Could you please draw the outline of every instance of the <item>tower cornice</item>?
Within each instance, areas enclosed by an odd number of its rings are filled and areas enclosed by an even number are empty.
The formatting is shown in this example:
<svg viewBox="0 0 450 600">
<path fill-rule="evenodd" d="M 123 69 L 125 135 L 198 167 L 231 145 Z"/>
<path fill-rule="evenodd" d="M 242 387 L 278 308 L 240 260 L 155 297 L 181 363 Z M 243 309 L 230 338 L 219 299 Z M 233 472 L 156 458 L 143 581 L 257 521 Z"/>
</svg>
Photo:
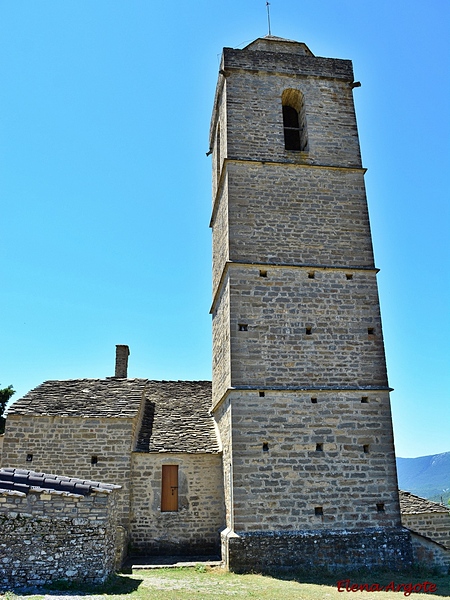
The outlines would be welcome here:
<svg viewBox="0 0 450 600">
<path fill-rule="evenodd" d="M 248 72 L 258 72 L 284 74 L 291 76 L 302 75 L 345 80 L 351 82 L 353 81 L 353 68 L 351 60 L 343 59 L 324 58 L 302 54 L 296 54 L 289 52 L 281 52 L 276 50 L 270 51 L 255 50 L 251 49 L 236 50 L 231 48 L 223 48 L 223 69 L 228 70 L 232 68 L 244 70 Z"/>
</svg>

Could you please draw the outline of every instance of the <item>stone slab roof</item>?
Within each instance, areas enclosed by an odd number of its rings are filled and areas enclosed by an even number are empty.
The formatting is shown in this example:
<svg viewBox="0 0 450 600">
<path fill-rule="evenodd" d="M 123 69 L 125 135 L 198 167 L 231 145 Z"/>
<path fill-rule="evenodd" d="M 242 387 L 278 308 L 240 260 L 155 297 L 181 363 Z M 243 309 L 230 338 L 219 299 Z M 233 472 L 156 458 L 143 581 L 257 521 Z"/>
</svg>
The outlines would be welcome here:
<svg viewBox="0 0 450 600">
<path fill-rule="evenodd" d="M 219 452 L 219 447 L 213 419 L 209 412 L 211 405 L 212 394 L 211 381 L 149 381 L 146 390 L 146 402 L 143 420 L 137 443 L 136 450 L 143 452 Z"/>
<path fill-rule="evenodd" d="M 100 417 L 133 418 L 138 412 L 143 396 L 147 380 L 139 379 L 105 378 L 107 379 L 82 379 L 59 381 L 46 381 L 17 401 L 9 408 L 8 415 L 18 415 L 82 417 Z"/>
<path fill-rule="evenodd" d="M 9 468 L 0 468 L 0 493 L 13 491 L 27 494 L 32 489 L 41 489 L 55 492 L 62 492 L 85 496 L 95 491 L 105 492 L 107 493 L 115 489 L 120 489 L 120 486 L 75 478 L 72 478 L 51 474 L 40 473 L 28 470 Z"/>
<path fill-rule="evenodd" d="M 402 514 L 438 513 L 450 513 L 450 508 L 440 504 L 420 497 L 405 491 L 399 490 L 400 510 Z"/>
<path fill-rule="evenodd" d="M 28 393 L 9 408 L 8 415 L 76 417 L 89 418 L 136 418 L 144 401 L 143 418 L 136 445 L 136 450 L 142 452 L 219 452 L 219 446 L 213 418 L 209 413 L 212 399 L 211 381 L 157 381 L 139 379 L 105 378 L 107 379 L 83 379 L 60 381 L 47 381 Z"/>
</svg>

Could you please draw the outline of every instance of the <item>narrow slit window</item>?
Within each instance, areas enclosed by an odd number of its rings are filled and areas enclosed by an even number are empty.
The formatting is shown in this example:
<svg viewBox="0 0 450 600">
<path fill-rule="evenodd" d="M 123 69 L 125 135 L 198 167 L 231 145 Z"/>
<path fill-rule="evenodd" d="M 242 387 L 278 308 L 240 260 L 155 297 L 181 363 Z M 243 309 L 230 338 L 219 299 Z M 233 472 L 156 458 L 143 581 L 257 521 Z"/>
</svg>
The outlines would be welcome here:
<svg viewBox="0 0 450 600">
<path fill-rule="evenodd" d="M 315 277 L 315 273 L 314 271 L 310 271 L 309 273 L 308 271 L 308 278 L 310 279 L 314 279 Z"/>
<path fill-rule="evenodd" d="M 161 512 L 178 512 L 178 465 L 162 465 L 162 472 L 161 495 Z"/>
<path fill-rule="evenodd" d="M 317 397 L 311 397 L 311 403 L 316 404 L 317 404 Z"/>
<path fill-rule="evenodd" d="M 317 443 L 316 446 L 316 451 L 318 452 L 322 452 L 323 450 L 323 443 Z"/>
<path fill-rule="evenodd" d="M 259 273 L 260 277 L 267 278 L 267 270 L 260 270 Z"/>
<path fill-rule="evenodd" d="M 346 275 L 346 279 L 348 280 L 352 280 L 353 278 L 353 274 L 351 273 L 347 273 Z"/>
<path fill-rule="evenodd" d="M 378 503 L 376 504 L 377 510 L 377 512 L 382 513 L 380 512 L 385 512 L 385 507 L 384 503 Z"/>
<path fill-rule="evenodd" d="M 96 455 L 92 455 L 91 458 L 91 465 L 96 465 L 98 462 L 98 457 Z"/>
<path fill-rule="evenodd" d="M 315 515 L 318 516 L 323 516 L 323 507 L 315 507 Z"/>
<path fill-rule="evenodd" d="M 265 392 L 263 391 L 259 391 L 259 397 L 265 397 Z"/>
<path fill-rule="evenodd" d="M 369 454 L 369 444 L 364 444 L 363 447 L 363 452 L 367 454 L 368 452 Z"/>
<path fill-rule="evenodd" d="M 365 396 L 361 397 L 361 403 L 369 403 L 369 399 L 368 396 Z"/>
<path fill-rule="evenodd" d="M 33 454 L 32 453 L 28 453 L 26 456 L 26 462 L 32 462 L 33 458 Z"/>
<path fill-rule="evenodd" d="M 269 450 L 269 444 L 266 442 L 264 442 L 262 448 L 262 449 L 264 452 L 268 452 Z"/>
<path fill-rule="evenodd" d="M 238 324 L 238 331 L 248 331 L 248 324 Z"/>
<path fill-rule="evenodd" d="M 373 327 L 369 327 L 368 330 L 368 335 L 371 336 L 375 335 L 375 329 Z"/>
<path fill-rule="evenodd" d="M 312 335 L 312 327 L 306 327 L 305 330 L 305 334 L 308 335 Z"/>
</svg>

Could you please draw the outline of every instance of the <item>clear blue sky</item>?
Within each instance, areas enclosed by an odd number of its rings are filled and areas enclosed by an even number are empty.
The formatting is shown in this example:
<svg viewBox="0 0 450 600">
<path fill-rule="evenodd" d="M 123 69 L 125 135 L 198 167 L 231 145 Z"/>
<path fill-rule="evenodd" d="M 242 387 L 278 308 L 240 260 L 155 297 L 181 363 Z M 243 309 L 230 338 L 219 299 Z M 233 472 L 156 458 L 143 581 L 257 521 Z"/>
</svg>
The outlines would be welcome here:
<svg viewBox="0 0 450 600">
<path fill-rule="evenodd" d="M 162 2 L 126 0 L 3 0 L 0 4 L 0 163 L 1 231 L 0 384 L 15 386 L 16 399 L 46 379 L 113 376 L 115 343 L 128 344 L 131 349 L 129 376 L 159 379 L 202 379 L 211 377 L 210 269 L 211 261 L 209 221 L 211 201 L 208 131 L 221 47 L 240 47 L 267 33 L 265 0 L 202 0 Z M 356 79 L 363 85 L 354 91 L 369 203 L 379 284 L 393 411 L 397 455 L 407 457 L 450 451 L 449 196 L 450 5 L 447 0 L 417 1 L 271 0 L 272 34 L 305 42 L 315 55 L 353 59 Z"/>
</svg>

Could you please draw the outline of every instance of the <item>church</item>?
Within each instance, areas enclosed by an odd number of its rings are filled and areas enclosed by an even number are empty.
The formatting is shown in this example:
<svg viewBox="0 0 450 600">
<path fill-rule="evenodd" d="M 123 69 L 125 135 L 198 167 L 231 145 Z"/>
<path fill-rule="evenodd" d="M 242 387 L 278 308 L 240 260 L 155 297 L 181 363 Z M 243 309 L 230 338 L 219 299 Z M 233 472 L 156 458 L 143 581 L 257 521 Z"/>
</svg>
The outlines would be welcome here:
<svg viewBox="0 0 450 600">
<path fill-rule="evenodd" d="M 410 531 L 402 527 L 397 480 L 388 383 L 371 235 L 352 90 L 358 87 L 350 60 L 316 57 L 305 44 L 268 35 L 241 49 L 223 48 L 211 122 L 208 154 L 212 154 L 212 196 L 211 223 L 213 242 L 212 302 L 213 368 L 212 381 L 158 381 L 127 378 L 129 347 L 117 345 L 114 377 L 45 382 L 13 404 L 8 413 L 0 464 L 14 483 L 14 470 L 39 473 L 45 490 L 45 472 L 83 480 L 88 488 L 98 482 L 117 485 L 116 549 L 121 560 L 127 554 L 220 554 L 226 566 L 238 572 L 262 570 L 268 567 L 403 568 L 414 562 Z"/>
</svg>

